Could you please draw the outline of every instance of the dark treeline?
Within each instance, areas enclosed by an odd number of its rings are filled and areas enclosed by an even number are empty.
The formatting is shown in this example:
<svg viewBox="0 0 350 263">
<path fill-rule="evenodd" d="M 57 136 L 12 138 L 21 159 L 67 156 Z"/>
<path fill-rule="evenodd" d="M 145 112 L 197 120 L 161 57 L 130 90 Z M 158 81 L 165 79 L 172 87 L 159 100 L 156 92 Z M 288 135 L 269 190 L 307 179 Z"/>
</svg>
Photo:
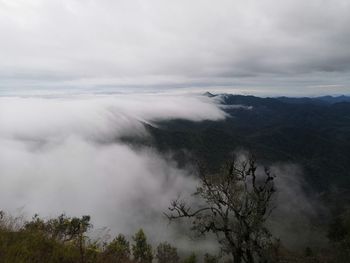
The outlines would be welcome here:
<svg viewBox="0 0 350 263">
<path fill-rule="evenodd" d="M 167 242 L 163 242 L 154 247 L 147 241 L 147 237 L 142 228 L 133 235 L 132 240 L 128 240 L 124 235 L 120 234 L 108 242 L 102 242 L 95 241 L 88 237 L 88 232 L 92 227 L 89 216 L 84 216 L 79 218 L 62 215 L 55 219 L 44 220 L 35 215 L 30 221 L 21 223 L 2 212 L 0 223 L 0 263 L 35 262 L 42 262 L 83 263 L 94 262 L 98 263 L 121 262 L 125 263 L 144 262 L 174 263 L 179 262 L 187 263 L 204 262 L 208 263 L 223 262 L 233 262 L 221 255 L 213 255 L 207 254 L 203 251 L 204 256 L 199 256 L 194 253 L 180 258 L 176 247 Z M 294 262 L 311 263 L 322 262 L 342 263 L 347 262 L 350 257 L 350 213 L 346 212 L 331 222 L 328 228 L 329 246 L 320 248 L 307 247 L 302 251 L 290 251 L 280 243 L 276 243 L 268 261 L 256 261 L 260 262 Z"/>
<path fill-rule="evenodd" d="M 185 200 L 177 199 L 172 201 L 165 215 L 172 221 L 180 218 L 184 221 L 188 220 L 195 232 L 204 236 L 208 233 L 214 234 L 221 249 L 219 255 L 211 255 L 203 251 L 199 254 L 179 255 L 174 240 L 164 241 L 154 247 L 148 240 L 146 234 L 142 229 L 138 230 L 129 241 L 124 235 L 120 234 L 106 241 L 101 238 L 93 239 L 88 235 L 93 226 L 90 221 L 90 216 L 74 217 L 69 217 L 63 214 L 56 218 L 44 219 L 35 214 L 29 221 L 19 218 L 14 218 L 0 211 L 0 263 L 32 262 L 103 263 L 115 262 L 132 263 L 149 263 L 153 262 L 164 263 L 193 263 L 198 262 L 213 263 L 217 262 L 234 263 L 280 263 L 284 262 L 319 263 L 346 263 L 350 257 L 350 210 L 345 208 L 337 213 L 326 225 L 319 226 L 319 230 L 327 232 L 328 244 L 320 245 L 310 243 L 301 249 L 293 250 L 285 246 L 283 241 L 273 236 L 266 223 L 274 209 L 273 196 L 276 191 L 274 181 L 275 176 L 267 167 L 260 175 L 254 156 L 245 159 L 228 161 L 218 174 L 209 174 L 199 169 L 199 184 L 194 195 L 201 201 L 194 204 Z"/>
<path fill-rule="evenodd" d="M 95 241 L 88 237 L 88 232 L 92 227 L 89 216 L 75 217 L 69 217 L 63 214 L 56 218 L 45 220 L 36 215 L 31 220 L 20 223 L 19 218 L 13 218 L 1 211 L 0 232 L 0 262 L 79 262 L 83 263 L 92 262 L 151 262 L 155 260 L 162 263 L 169 262 L 180 262 L 177 249 L 166 242 L 160 243 L 154 250 L 148 242 L 146 235 L 142 229 L 136 232 L 132 238 L 132 242 L 126 239 L 125 235 L 120 234 L 110 241 L 106 242 Z M 185 262 L 193 262 L 186 259 Z"/>
<path fill-rule="evenodd" d="M 78 262 L 82 263 L 95 262 L 140 262 L 144 263 L 157 262 L 161 263 L 192 262 L 213 262 L 254 263 L 283 262 L 328 263 L 346 262 L 350 257 L 350 210 L 339 211 L 329 222 L 327 226 L 320 226 L 320 231 L 327 230 L 328 245 L 320 246 L 312 243 L 301 250 L 291 250 L 284 246 L 283 241 L 276 238 L 272 235 L 266 224 L 274 208 L 273 197 L 275 192 L 274 175 L 266 168 L 259 174 L 254 156 L 238 161 L 234 158 L 225 164 L 218 174 L 209 174 L 200 169 L 198 174 L 199 184 L 194 195 L 201 201 L 196 203 L 190 203 L 186 200 L 177 199 L 172 201 L 165 215 L 171 220 L 181 219 L 190 221 L 193 230 L 204 236 L 208 233 L 214 234 L 221 249 L 220 255 L 211 255 L 202 250 L 201 255 L 191 254 L 180 257 L 173 239 L 163 242 L 154 247 L 147 239 L 146 233 L 140 228 L 129 241 L 122 233 L 110 240 L 91 239 L 88 234 L 92 227 L 90 216 L 74 217 L 69 217 L 63 214 L 56 218 L 44 220 L 36 214 L 30 221 L 20 220 L 0 211 L 0 262 Z"/>
</svg>

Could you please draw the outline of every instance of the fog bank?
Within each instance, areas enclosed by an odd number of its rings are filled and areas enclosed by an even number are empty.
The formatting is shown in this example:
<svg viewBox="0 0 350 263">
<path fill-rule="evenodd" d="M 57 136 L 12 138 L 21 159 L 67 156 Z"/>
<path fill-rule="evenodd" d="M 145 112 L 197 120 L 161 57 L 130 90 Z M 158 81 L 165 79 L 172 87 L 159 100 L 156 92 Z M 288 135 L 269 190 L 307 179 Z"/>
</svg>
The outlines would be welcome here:
<svg viewBox="0 0 350 263">
<path fill-rule="evenodd" d="M 118 233 L 130 234 L 143 226 L 153 240 L 164 240 L 174 235 L 173 226 L 167 226 L 162 214 L 168 207 L 170 200 L 181 194 L 185 196 L 193 192 L 196 182 L 187 171 L 178 169 L 175 164 L 161 156 L 151 147 L 137 151 L 117 140 L 122 136 L 149 136 L 142 123 L 152 123 L 152 121 L 179 118 L 195 121 L 224 119 L 225 115 L 214 101 L 202 96 L 189 96 L 137 94 L 127 95 L 84 95 L 53 97 L 0 97 L 0 209 L 14 213 L 21 212 L 28 216 L 38 213 L 44 217 L 56 216 L 63 212 L 72 216 L 91 215 L 95 228 L 107 227 L 111 229 L 111 234 Z"/>
</svg>

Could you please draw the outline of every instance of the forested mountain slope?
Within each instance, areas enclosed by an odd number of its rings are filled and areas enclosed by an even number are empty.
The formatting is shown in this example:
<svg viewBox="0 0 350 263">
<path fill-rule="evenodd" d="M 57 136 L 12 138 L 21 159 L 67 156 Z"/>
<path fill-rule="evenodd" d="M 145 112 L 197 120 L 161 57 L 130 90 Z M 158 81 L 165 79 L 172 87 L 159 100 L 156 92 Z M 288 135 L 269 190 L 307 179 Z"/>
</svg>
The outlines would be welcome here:
<svg viewBox="0 0 350 263">
<path fill-rule="evenodd" d="M 213 99 L 219 100 L 224 110 L 228 115 L 224 121 L 214 121 L 194 122 L 179 120 L 163 121 L 155 124 L 146 126 L 151 135 L 150 139 L 140 141 L 130 138 L 123 139 L 136 145 L 146 145 L 155 147 L 162 152 L 172 152 L 181 166 L 190 161 L 199 161 L 208 165 L 210 169 L 217 169 L 232 151 L 243 149 L 254 152 L 259 159 L 269 163 L 280 162 L 290 162 L 301 166 L 307 181 L 314 189 L 320 192 L 335 187 L 342 189 L 350 189 L 350 106 L 349 97 L 289 98 L 284 97 L 276 98 L 261 98 L 252 96 L 230 95 L 217 95 L 205 94 Z M 237 107 L 236 105 L 246 106 L 248 107 Z"/>
</svg>

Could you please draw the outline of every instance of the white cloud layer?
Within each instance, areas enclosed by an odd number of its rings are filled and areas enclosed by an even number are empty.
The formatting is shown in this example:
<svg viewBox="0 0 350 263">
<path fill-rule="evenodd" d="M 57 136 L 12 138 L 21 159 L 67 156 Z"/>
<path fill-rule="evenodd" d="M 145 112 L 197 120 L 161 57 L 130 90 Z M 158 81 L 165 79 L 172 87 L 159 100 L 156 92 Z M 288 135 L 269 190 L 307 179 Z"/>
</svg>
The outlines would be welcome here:
<svg viewBox="0 0 350 263">
<path fill-rule="evenodd" d="M 37 213 L 45 217 L 54 217 L 65 211 L 69 216 L 91 215 L 95 228 L 107 227 L 111 229 L 111 234 L 122 233 L 129 235 L 135 232 L 138 228 L 143 227 L 154 242 L 167 240 L 175 242 L 182 252 L 195 249 L 185 233 L 190 231 L 178 231 L 184 226 L 168 225 L 162 213 L 166 211 L 171 200 L 181 195 L 184 199 L 188 199 L 190 193 L 194 192 L 197 182 L 191 175 L 189 171 L 177 168 L 170 158 L 160 155 L 152 148 L 135 149 L 118 140 L 123 136 L 148 136 L 142 122 L 151 124 L 155 121 L 179 118 L 195 121 L 224 119 L 225 115 L 214 98 L 193 95 L 137 94 L 124 94 L 122 95 L 78 95 L 70 96 L 0 97 L 0 208 L 15 215 L 19 209 L 29 216 Z M 270 222 L 274 234 L 290 246 L 301 245 L 300 236 L 307 242 L 313 239 L 323 242 L 322 234 L 317 235 L 311 230 L 307 230 L 310 224 L 309 218 L 315 216 L 319 207 L 304 194 L 300 167 L 288 164 L 276 164 L 271 170 L 277 175 L 276 186 L 278 191 L 276 201 L 277 207 Z M 209 238 L 208 242 L 198 242 L 194 244 L 207 252 L 215 248 Z M 302 231 L 297 233 L 289 226 L 296 226 Z"/>
<path fill-rule="evenodd" d="M 218 2 L 207 0 L 183 0 L 175 1 L 153 0 L 149 1 L 107 0 L 29 0 L 0 0 L 0 78 L 3 88 L 44 87 L 58 87 L 143 86 L 174 87 L 178 86 L 233 87 L 244 88 L 251 92 L 266 90 L 275 93 L 280 89 L 286 93 L 304 93 L 308 94 L 349 92 L 350 51 L 349 46 L 350 2 L 343 0 L 308 0 L 288 0 L 284 1 L 262 0 L 235 1 L 225 0 Z"/>
<path fill-rule="evenodd" d="M 152 149 L 135 150 L 117 140 L 123 135 L 138 136 L 148 136 L 140 121 L 149 122 L 162 119 L 181 118 L 195 121 L 224 119 L 225 115 L 212 100 L 207 97 L 134 94 L 127 95 L 56 97 L 45 98 L 41 97 L 0 97 L 0 209 L 13 212 L 20 208 L 29 216 L 38 213 L 44 216 L 56 216 L 62 212 L 77 216 L 84 214 L 90 214 L 96 227 L 110 227 L 115 232 L 130 234 L 140 227 L 144 227 L 154 240 L 166 240 L 172 232 L 172 227 L 167 228 L 166 221 L 162 221 L 162 212 L 166 211 L 171 199 L 176 198 L 180 193 L 187 194 L 193 191 L 196 182 L 187 171 L 178 169 L 174 164 L 160 156 Z"/>
</svg>

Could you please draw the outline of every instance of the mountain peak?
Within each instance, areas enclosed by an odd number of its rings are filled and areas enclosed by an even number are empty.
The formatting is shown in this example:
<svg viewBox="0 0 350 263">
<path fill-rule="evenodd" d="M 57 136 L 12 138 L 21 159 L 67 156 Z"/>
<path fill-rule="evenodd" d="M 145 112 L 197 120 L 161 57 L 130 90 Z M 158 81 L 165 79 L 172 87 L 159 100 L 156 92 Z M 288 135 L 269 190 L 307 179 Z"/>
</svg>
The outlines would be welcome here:
<svg viewBox="0 0 350 263">
<path fill-rule="evenodd" d="M 203 96 L 206 96 L 212 98 L 210 97 L 214 97 L 217 95 L 212 94 L 212 93 L 208 91 L 204 93 Z"/>
</svg>

